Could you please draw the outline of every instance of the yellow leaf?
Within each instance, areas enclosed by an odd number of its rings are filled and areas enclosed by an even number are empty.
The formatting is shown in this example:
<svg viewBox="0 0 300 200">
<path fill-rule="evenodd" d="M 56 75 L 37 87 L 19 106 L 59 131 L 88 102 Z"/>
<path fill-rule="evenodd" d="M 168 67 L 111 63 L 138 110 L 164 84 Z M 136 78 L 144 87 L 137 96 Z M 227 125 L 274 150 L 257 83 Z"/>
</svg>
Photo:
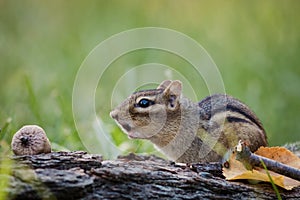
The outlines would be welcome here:
<svg viewBox="0 0 300 200">
<path fill-rule="evenodd" d="M 241 179 L 262 181 L 267 182 L 271 182 L 267 175 L 265 170 L 261 168 L 256 167 L 252 170 L 247 170 L 242 163 L 235 159 L 235 152 L 230 157 L 228 162 L 229 168 L 223 167 L 223 174 L 227 180 L 237 180 Z M 261 147 L 255 154 L 266 157 L 290 166 L 300 169 L 300 159 L 291 152 L 284 148 L 280 147 Z M 300 182 L 295 180 L 273 172 L 269 171 L 274 183 L 279 186 L 288 190 L 290 190 L 295 187 L 300 186 Z"/>
<path fill-rule="evenodd" d="M 300 169 L 300 158 L 287 149 L 283 147 L 260 147 L 255 153 L 255 154 L 271 159 L 282 163 L 296 168 Z"/>
</svg>

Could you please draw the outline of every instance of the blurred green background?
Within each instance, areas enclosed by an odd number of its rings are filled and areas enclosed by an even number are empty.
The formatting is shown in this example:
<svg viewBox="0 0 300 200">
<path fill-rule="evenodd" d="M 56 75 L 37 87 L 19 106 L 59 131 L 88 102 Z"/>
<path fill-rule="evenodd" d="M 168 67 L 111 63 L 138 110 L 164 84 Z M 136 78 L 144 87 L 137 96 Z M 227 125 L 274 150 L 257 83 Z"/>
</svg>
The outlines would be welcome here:
<svg viewBox="0 0 300 200">
<path fill-rule="evenodd" d="M 37 124 L 43 127 L 57 150 L 86 150 L 80 140 L 74 124 L 72 110 L 72 90 L 77 71 L 84 59 L 92 49 L 102 41 L 115 34 L 133 28 L 150 26 L 170 28 L 181 32 L 193 38 L 206 49 L 219 68 L 222 75 L 227 93 L 240 99 L 251 107 L 257 114 L 263 123 L 267 131 L 270 145 L 281 145 L 285 143 L 300 140 L 300 89 L 300 69 L 299 65 L 300 41 L 300 1 L 287 0 L 283 1 L 215 1 L 161 1 L 157 0 L 147 1 L 36 1 L 0 0 L 0 105 L 1 149 L 7 151 L 13 134 L 24 124 Z M 110 128 L 113 140 L 119 146 L 128 151 L 143 152 L 153 152 L 152 145 L 144 141 L 130 141 L 111 121 Z M 158 62 L 174 63 L 171 56 L 161 56 L 157 53 L 149 52 L 153 55 L 150 60 L 145 59 L 146 52 L 131 55 L 115 65 L 124 65 L 128 67 L 150 62 Z M 108 79 L 106 87 L 111 87 Z M 106 101 L 105 96 L 100 100 Z M 203 93 L 203 97 L 208 94 Z"/>
</svg>

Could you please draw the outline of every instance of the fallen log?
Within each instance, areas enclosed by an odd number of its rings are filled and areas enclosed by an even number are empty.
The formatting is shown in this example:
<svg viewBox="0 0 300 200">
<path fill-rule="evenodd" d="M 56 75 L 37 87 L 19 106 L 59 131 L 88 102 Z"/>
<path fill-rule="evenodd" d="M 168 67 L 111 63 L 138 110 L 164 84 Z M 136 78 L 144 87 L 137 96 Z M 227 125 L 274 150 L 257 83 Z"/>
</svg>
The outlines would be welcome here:
<svg viewBox="0 0 300 200">
<path fill-rule="evenodd" d="M 44 154 L 29 156 L 14 156 L 9 159 L 14 162 L 10 162 L 11 174 L 0 174 L 0 178 L 4 178 L 8 176 L 8 183 L 6 187 L 0 187 L 0 193 L 6 192 L 8 199 L 153 199 L 157 198 L 162 199 L 271 199 L 277 199 L 276 195 L 271 185 L 267 183 L 251 184 L 247 182 L 230 182 L 225 180 L 222 174 L 222 166 L 218 163 L 203 163 L 187 165 L 174 163 L 154 156 L 146 156 L 131 154 L 127 156 L 121 156 L 115 160 L 103 160 L 101 156 L 89 154 L 81 151 L 74 152 L 53 152 L 48 154 Z M 279 188 L 280 194 L 283 199 L 300 199 L 300 186 L 290 191 Z"/>
</svg>

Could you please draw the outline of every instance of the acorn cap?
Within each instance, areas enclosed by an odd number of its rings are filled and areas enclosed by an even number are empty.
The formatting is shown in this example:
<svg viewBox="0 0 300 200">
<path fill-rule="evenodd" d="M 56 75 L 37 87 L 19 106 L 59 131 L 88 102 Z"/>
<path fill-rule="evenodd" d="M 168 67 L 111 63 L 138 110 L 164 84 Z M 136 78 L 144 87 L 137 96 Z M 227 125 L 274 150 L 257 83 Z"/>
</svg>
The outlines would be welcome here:
<svg viewBox="0 0 300 200">
<path fill-rule="evenodd" d="M 34 155 L 44 153 L 50 153 L 51 151 L 51 146 L 49 141 L 44 130 L 40 127 L 36 125 L 28 125 L 24 126 L 14 134 L 11 145 L 12 151 L 13 151 L 15 155 Z"/>
</svg>

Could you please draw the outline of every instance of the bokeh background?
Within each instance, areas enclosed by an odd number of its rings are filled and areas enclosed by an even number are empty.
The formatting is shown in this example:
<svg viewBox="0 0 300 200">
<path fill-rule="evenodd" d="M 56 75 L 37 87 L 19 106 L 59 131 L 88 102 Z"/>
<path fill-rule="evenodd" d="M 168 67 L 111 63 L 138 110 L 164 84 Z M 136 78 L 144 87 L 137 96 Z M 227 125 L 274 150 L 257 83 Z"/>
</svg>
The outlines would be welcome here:
<svg viewBox="0 0 300 200">
<path fill-rule="evenodd" d="M 253 109 L 262 121 L 268 134 L 270 145 L 279 145 L 300 140 L 300 88 L 300 55 L 300 16 L 299 12 L 300 1 L 285 0 L 281 1 L 236 1 L 199 1 L 195 0 L 189 1 L 161 1 L 157 0 L 145 1 L 132 0 L 128 1 L 37 1 L 0 0 L 0 139 L 1 151 L 8 152 L 12 136 L 23 124 L 38 124 L 45 129 L 56 150 L 85 150 L 77 133 L 73 119 L 72 108 L 72 92 L 76 74 L 83 60 L 95 46 L 112 35 L 129 29 L 148 26 L 170 28 L 181 32 L 193 38 L 206 49 L 219 68 L 222 75 L 227 93 L 240 99 Z M 145 51 L 130 55 L 126 58 L 113 64 L 128 68 L 149 62 L 164 62 L 170 65 L 180 62 L 171 56 L 166 56 L 156 52 Z M 154 152 L 152 145 L 144 141 L 133 141 L 128 139 L 107 116 L 108 125 L 114 143 L 127 151 L 142 152 Z M 107 87 L 111 84 L 107 77 L 107 83 L 103 82 L 102 87 Z M 199 90 L 203 91 L 202 98 L 209 94 L 199 86 Z M 112 101 L 103 95 L 101 101 Z M 97 109 L 101 109 L 101 105 L 97 105 Z"/>
</svg>

